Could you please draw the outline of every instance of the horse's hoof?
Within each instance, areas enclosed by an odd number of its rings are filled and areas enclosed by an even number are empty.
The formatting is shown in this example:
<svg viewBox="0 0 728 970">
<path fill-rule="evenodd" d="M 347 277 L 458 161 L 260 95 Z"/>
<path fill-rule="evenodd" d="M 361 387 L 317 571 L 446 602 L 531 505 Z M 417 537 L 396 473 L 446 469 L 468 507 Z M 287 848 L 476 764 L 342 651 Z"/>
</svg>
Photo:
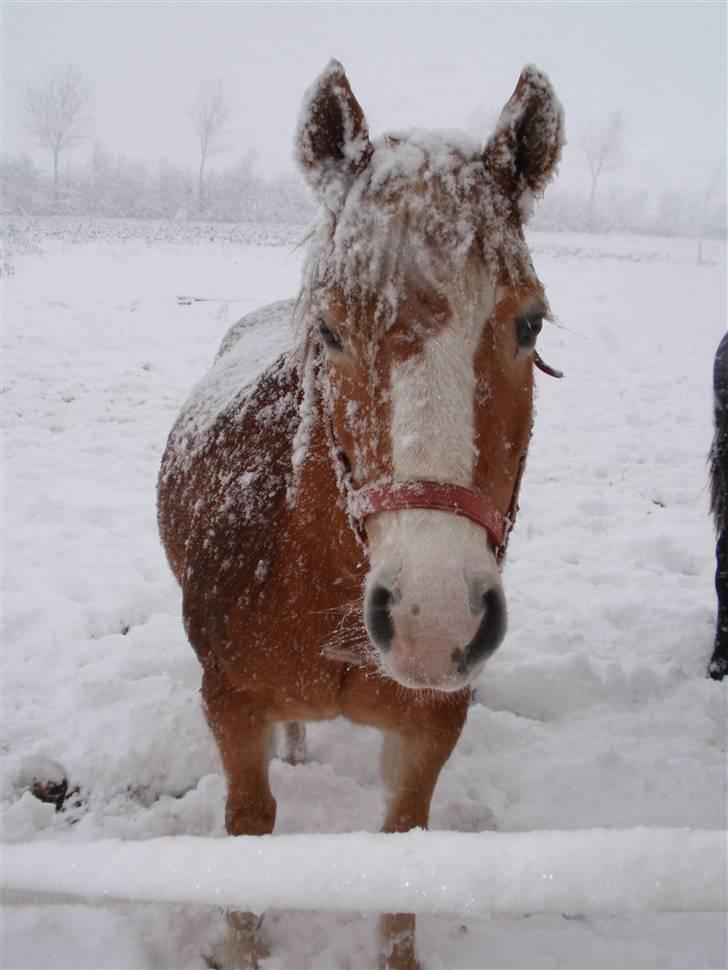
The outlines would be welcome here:
<svg viewBox="0 0 728 970">
<path fill-rule="evenodd" d="M 723 679 L 726 674 L 728 674 L 728 657 L 714 657 L 710 662 L 708 668 L 708 674 L 710 678 L 719 681 Z"/>
</svg>

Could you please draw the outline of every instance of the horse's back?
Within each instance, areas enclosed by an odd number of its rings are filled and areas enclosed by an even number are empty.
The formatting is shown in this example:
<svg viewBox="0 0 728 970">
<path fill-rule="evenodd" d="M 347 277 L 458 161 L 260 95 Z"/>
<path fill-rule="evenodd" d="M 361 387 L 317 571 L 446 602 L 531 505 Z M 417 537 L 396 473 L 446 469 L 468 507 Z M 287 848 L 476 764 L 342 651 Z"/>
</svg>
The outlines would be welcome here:
<svg viewBox="0 0 728 970">
<path fill-rule="evenodd" d="M 284 503 L 292 441 L 297 422 L 299 402 L 299 382 L 296 362 L 290 352 L 294 301 L 282 301 L 251 313 L 233 325 L 225 336 L 211 368 L 190 394 L 171 432 L 163 456 L 158 485 L 158 509 L 160 532 L 170 563 L 185 593 L 197 584 L 224 586 L 225 575 L 258 565 L 260 549 L 271 540 L 264 527 L 274 508 Z"/>
<path fill-rule="evenodd" d="M 296 302 L 293 298 L 268 304 L 249 313 L 230 326 L 221 343 L 215 358 L 216 363 L 224 356 L 237 347 L 243 346 L 246 354 L 254 351 L 256 345 L 260 345 L 260 352 L 263 357 L 266 353 L 266 343 L 260 339 L 267 335 L 274 338 L 279 336 L 284 339 L 290 339 L 293 317 Z M 249 367 L 254 366 L 253 362 L 245 367 L 249 374 L 247 380 L 253 380 L 257 372 L 251 372 Z"/>
</svg>

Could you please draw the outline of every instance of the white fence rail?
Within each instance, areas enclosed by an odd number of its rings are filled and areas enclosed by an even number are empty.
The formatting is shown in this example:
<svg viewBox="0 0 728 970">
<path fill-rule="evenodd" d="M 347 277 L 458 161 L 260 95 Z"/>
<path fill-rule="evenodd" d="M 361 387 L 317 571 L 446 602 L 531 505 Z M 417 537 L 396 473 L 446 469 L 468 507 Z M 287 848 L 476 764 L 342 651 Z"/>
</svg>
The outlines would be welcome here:
<svg viewBox="0 0 728 970">
<path fill-rule="evenodd" d="M 337 835 L 293 835 L 218 839 L 174 837 L 144 841 L 38 842 L 2 846 L 1 893 L 5 904 L 142 902 L 161 902 L 220 906 L 260 912 L 268 908 L 320 911 L 448 913 L 463 918 L 542 912 L 586 915 L 643 911 L 722 911 L 726 909 L 726 832 L 644 828 L 625 830 L 596 830 L 474 834 L 416 831 L 395 835 L 360 833 Z"/>
</svg>

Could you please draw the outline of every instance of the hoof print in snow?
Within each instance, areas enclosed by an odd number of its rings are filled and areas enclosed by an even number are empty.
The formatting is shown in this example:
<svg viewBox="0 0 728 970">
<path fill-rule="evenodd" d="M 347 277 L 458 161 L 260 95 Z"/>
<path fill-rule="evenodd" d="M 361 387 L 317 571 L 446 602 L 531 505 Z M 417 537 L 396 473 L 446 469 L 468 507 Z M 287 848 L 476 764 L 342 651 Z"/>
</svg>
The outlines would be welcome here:
<svg viewBox="0 0 728 970">
<path fill-rule="evenodd" d="M 61 811 L 68 795 L 68 782 L 65 778 L 59 781 L 53 780 L 34 780 L 30 789 L 32 795 L 42 802 L 54 804 L 57 812 Z"/>
<path fill-rule="evenodd" d="M 69 784 L 66 771 L 60 764 L 48 758 L 40 756 L 28 757 L 23 763 L 16 784 L 19 790 L 29 790 L 34 797 L 41 801 L 55 806 L 56 811 L 61 811 L 70 797 L 79 792 L 78 788 L 69 789 Z"/>
<path fill-rule="evenodd" d="M 31 794 L 42 802 L 54 805 L 56 812 L 61 812 L 68 815 L 68 822 L 73 825 L 79 821 L 80 815 L 77 810 L 82 809 L 85 804 L 85 799 L 81 796 L 79 787 L 70 787 L 66 778 L 61 781 L 34 781 L 30 789 Z"/>
</svg>

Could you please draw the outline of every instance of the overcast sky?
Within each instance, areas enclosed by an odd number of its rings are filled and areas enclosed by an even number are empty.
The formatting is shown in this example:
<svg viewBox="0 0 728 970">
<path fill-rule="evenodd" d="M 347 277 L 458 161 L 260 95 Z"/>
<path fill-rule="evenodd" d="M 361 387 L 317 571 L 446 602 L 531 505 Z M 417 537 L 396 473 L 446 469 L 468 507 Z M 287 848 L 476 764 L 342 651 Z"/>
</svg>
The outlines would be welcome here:
<svg viewBox="0 0 728 970">
<path fill-rule="evenodd" d="M 562 166 L 562 184 L 571 186 L 586 173 L 578 142 L 581 127 L 622 107 L 627 121 L 627 163 L 614 177 L 632 184 L 693 187 L 706 179 L 726 152 L 726 6 L 724 2 L 354 3 L 262 3 L 48 2 L 2 2 L 3 150 L 12 154 L 26 150 L 44 167 L 50 160 L 25 139 L 15 118 L 23 85 L 46 75 L 51 68 L 71 62 L 94 84 L 94 133 L 108 150 L 139 157 L 194 163 L 195 141 L 184 112 L 184 104 L 201 78 L 224 78 L 237 102 L 234 150 L 214 161 L 225 163 L 254 145 L 259 154 L 258 171 L 271 173 L 291 169 L 291 140 L 303 91 L 333 55 L 342 61 L 374 135 L 388 129 L 413 127 L 466 128 L 480 115 L 498 110 L 510 95 L 523 63 L 532 62 L 547 72 L 565 106 L 568 142 Z M 67 157 L 81 159 L 90 151 L 88 146 Z"/>
</svg>

